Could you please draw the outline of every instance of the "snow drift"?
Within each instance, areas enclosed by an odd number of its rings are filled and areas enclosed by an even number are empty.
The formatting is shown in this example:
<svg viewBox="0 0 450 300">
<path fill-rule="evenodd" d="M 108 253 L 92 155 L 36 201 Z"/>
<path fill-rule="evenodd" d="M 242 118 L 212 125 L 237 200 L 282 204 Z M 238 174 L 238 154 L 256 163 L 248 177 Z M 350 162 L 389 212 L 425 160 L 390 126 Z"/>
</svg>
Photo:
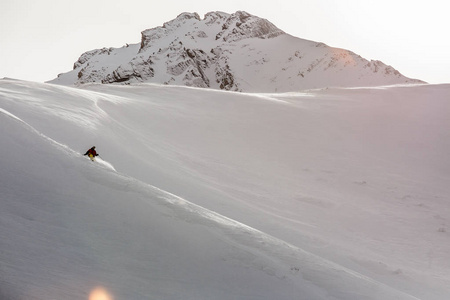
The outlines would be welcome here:
<svg viewBox="0 0 450 300">
<path fill-rule="evenodd" d="M 96 286 L 104 286 L 115 299 L 443 299 L 449 298 L 450 243 L 448 238 L 450 163 L 447 153 L 450 146 L 448 85 L 319 90 L 300 93 L 276 94 L 247 94 L 154 85 L 127 86 L 87 85 L 83 89 L 2 79 L 0 83 L 1 161 L 0 200 L 0 299 L 84 299 Z M 91 162 L 80 154 L 95 144 L 104 164 Z"/>
</svg>

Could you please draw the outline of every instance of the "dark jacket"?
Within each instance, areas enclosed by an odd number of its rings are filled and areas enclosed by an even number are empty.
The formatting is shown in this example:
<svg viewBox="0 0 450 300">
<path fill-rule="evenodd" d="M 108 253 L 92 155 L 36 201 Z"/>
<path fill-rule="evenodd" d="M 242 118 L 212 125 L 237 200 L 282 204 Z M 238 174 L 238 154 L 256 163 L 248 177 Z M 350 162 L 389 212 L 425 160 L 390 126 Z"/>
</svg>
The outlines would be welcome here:
<svg viewBox="0 0 450 300">
<path fill-rule="evenodd" d="M 84 155 L 91 155 L 95 157 L 96 156 L 98 156 L 97 151 L 96 153 L 95 147 L 93 147 L 88 150 L 87 151 Z"/>
</svg>

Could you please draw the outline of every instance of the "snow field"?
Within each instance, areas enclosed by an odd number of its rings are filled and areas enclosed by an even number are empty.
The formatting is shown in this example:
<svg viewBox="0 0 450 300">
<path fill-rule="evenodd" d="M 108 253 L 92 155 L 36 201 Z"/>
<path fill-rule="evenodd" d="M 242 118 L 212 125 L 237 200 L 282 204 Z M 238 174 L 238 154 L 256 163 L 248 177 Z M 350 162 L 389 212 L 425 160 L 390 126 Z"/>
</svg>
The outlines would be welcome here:
<svg viewBox="0 0 450 300">
<path fill-rule="evenodd" d="M 448 237 L 450 164 L 447 153 L 450 145 L 448 109 L 449 85 L 319 90 L 285 94 L 244 94 L 154 85 L 144 85 L 131 87 L 94 85 L 81 89 L 16 81 L 3 80 L 0 87 L 1 153 L 1 209 L 0 296 L 9 299 L 81 299 L 97 286 L 105 286 L 116 299 L 445 299 L 449 294 L 449 247 Z M 102 158 L 94 164 L 80 154 L 95 144 Z"/>
</svg>

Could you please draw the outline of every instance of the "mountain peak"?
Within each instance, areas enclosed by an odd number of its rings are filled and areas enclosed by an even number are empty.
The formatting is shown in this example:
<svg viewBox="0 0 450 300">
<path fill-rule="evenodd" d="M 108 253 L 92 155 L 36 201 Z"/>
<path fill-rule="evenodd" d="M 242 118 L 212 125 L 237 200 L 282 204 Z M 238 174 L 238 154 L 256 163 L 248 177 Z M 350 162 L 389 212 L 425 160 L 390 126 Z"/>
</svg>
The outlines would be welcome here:
<svg viewBox="0 0 450 300">
<path fill-rule="evenodd" d="M 161 26 L 141 31 L 141 44 L 127 45 L 121 48 L 105 48 L 88 51 L 80 56 L 72 71 L 59 75 L 52 83 L 72 85 L 91 83 L 110 83 L 131 84 L 145 82 L 200 87 L 248 92 L 282 92 L 333 86 L 369 86 L 421 82 L 403 76 L 397 70 L 378 61 L 369 61 L 348 50 L 332 48 L 323 44 L 290 36 L 267 20 L 243 11 L 238 11 L 232 14 L 217 11 L 206 13 L 203 19 L 196 13 L 184 12 Z"/>
<path fill-rule="evenodd" d="M 222 27 L 222 31 L 216 35 L 216 39 L 222 38 L 223 41 L 235 41 L 240 40 L 246 38 L 271 38 L 285 33 L 268 21 L 252 15 L 246 12 L 242 11 L 237 11 L 236 13 L 229 16 L 225 22 Z"/>
</svg>

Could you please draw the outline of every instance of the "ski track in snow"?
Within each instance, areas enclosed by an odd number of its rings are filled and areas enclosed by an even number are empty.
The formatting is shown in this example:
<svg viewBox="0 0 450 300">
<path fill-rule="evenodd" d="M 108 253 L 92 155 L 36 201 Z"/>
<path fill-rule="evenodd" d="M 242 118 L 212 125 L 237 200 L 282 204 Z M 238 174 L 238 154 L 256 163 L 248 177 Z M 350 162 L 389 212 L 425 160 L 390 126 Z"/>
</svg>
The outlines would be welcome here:
<svg viewBox="0 0 450 300">
<path fill-rule="evenodd" d="M 116 170 L 112 164 L 106 161 L 101 158 L 98 158 L 97 156 L 96 160 L 98 163 L 113 171 L 117 171 Z"/>
<path fill-rule="evenodd" d="M 328 270 L 335 274 L 330 279 L 335 276 L 346 277 L 352 277 L 380 287 L 380 288 L 400 294 L 410 299 L 421 300 L 418 298 L 414 297 L 368 277 L 300 248 L 296 247 L 256 229 L 195 204 L 167 191 L 161 189 L 150 184 L 143 183 L 136 179 L 120 173 L 115 173 L 123 180 L 131 183 L 129 187 L 136 186 L 135 192 L 141 190 L 144 194 L 146 189 L 152 190 L 154 193 L 162 195 L 159 198 L 163 200 L 179 213 L 181 218 L 187 214 L 193 214 L 206 221 L 203 225 L 222 229 L 227 239 L 227 243 L 239 248 L 256 254 L 270 260 L 276 260 L 288 264 L 295 264 L 295 261 L 302 260 L 304 264 L 300 274 L 306 274 L 309 272 Z M 23 123 L 26 127 L 58 148 L 64 150 L 68 159 L 81 156 L 77 152 L 39 132 L 27 123 L 8 111 L 0 108 L 0 112 L 7 116 Z M 109 170 L 116 171 L 112 165 L 100 158 L 95 161 Z M 291 270 L 297 269 L 296 265 L 291 265 Z M 278 274 L 279 278 L 284 278 L 285 275 Z"/>
<path fill-rule="evenodd" d="M 300 274 L 307 277 L 309 273 L 314 273 L 319 272 L 321 277 L 329 277 L 329 281 L 334 281 L 338 278 L 352 278 L 366 282 L 369 285 L 374 285 L 378 287 L 387 295 L 391 293 L 397 294 L 400 299 L 420 300 L 420 299 L 376 280 L 305 250 L 288 243 L 247 225 L 195 204 L 181 197 L 152 185 L 140 181 L 125 174 L 116 173 L 123 181 L 127 182 L 127 188 L 145 195 L 149 193 L 148 190 L 153 191 L 149 194 L 159 194 L 159 199 L 165 201 L 171 208 L 178 213 L 180 219 L 193 220 L 204 220 L 199 222 L 204 226 L 221 230 L 226 238 L 227 243 L 248 252 L 264 257 L 269 260 L 287 265 L 286 270 L 298 270 L 297 263 L 302 262 Z M 282 279 L 290 273 L 283 271 L 276 271 L 274 275 L 270 270 L 269 275 L 273 275 Z M 323 284 L 329 290 L 330 286 Z M 198 217 L 193 219 L 192 214 Z M 323 285 L 315 282 L 313 284 Z"/>
<path fill-rule="evenodd" d="M 391 287 L 355 271 L 349 269 L 338 264 L 281 240 L 242 223 L 224 216 L 188 201 L 178 196 L 151 185 L 147 185 L 152 189 L 159 192 L 164 195 L 163 199 L 169 203 L 175 205 L 180 206 L 189 212 L 194 213 L 217 224 L 226 227 L 228 232 L 233 232 L 233 234 L 228 234 L 229 239 L 234 241 L 231 242 L 240 247 L 244 247 L 248 249 L 254 249 L 254 245 L 250 245 L 246 246 L 246 241 L 241 239 L 243 234 L 247 240 L 249 234 L 259 245 L 259 250 L 271 259 L 284 255 L 291 256 L 293 251 L 298 252 L 298 256 L 291 261 L 294 261 L 300 257 L 305 257 L 314 264 L 336 272 L 336 276 L 343 276 L 342 272 L 354 278 L 360 279 L 386 289 L 394 291 L 411 299 L 420 300 L 420 299 Z M 235 233 L 236 231 L 242 234 L 238 236 Z M 272 251 L 276 249 L 279 251 Z M 145 183 L 140 183 L 145 185 Z"/>
<path fill-rule="evenodd" d="M 2 108 L 0 108 L 0 112 L 8 116 L 13 118 L 26 124 L 25 122 L 24 122 L 19 118 L 13 114 L 7 111 Z"/>
<path fill-rule="evenodd" d="M 353 284 L 374 287 L 382 295 L 396 295 L 397 299 L 420 299 L 400 289 L 365 275 L 326 258 L 284 241 L 271 235 L 197 204 L 191 202 L 184 198 L 124 173 L 118 172 L 112 164 L 98 157 L 96 164 L 86 163 L 91 168 L 95 168 L 117 178 L 126 183 L 127 188 L 150 198 L 155 195 L 168 207 L 177 214 L 179 219 L 200 224 L 220 233 L 220 239 L 230 245 L 272 262 L 279 267 L 274 271 L 265 269 L 264 266 L 256 266 L 269 274 L 281 279 L 288 277 L 296 277 L 291 273 L 296 273 L 320 287 L 331 295 L 337 295 L 344 290 L 350 293 Z M 82 155 L 68 146 L 49 137 L 6 109 L 0 108 L 0 113 L 23 124 L 30 130 L 50 143 L 54 147 L 62 151 L 67 159 L 80 159 Z M 113 100 L 109 101 L 109 95 L 88 91 L 81 91 L 79 95 L 93 101 L 97 116 L 118 122 L 108 114 L 107 107 L 101 108 L 100 101 L 122 103 L 130 100 L 125 97 L 111 95 Z M 279 213 L 275 207 L 272 211 L 266 203 L 257 206 L 253 203 L 244 203 L 242 199 L 234 199 L 241 202 L 256 211 L 260 211 L 273 216 L 281 220 L 286 220 L 292 223 L 316 228 L 317 226 L 288 217 L 281 209 Z M 273 102 L 278 102 L 283 105 L 294 105 L 303 107 L 302 103 L 291 102 L 289 98 L 296 96 L 292 94 L 284 94 L 280 96 L 268 94 L 261 94 L 253 97 Z M 77 94 L 77 90 L 67 88 L 67 92 Z M 68 115 L 62 117 L 71 121 L 70 111 Z M 337 287 L 335 283 L 342 283 L 344 287 Z M 172 145 L 167 145 L 168 149 L 175 149 Z M 179 161 L 173 157 L 173 163 Z M 286 100 L 274 99 L 278 97 Z M 389 299 L 380 297 L 379 299 Z"/>
<path fill-rule="evenodd" d="M 5 115 L 23 123 L 29 129 L 40 136 L 45 139 L 58 148 L 65 151 L 68 154 L 72 156 L 77 156 L 77 157 L 81 156 L 80 154 L 69 147 L 68 146 L 58 142 L 37 130 L 29 124 L 18 117 L 2 108 L 0 108 L 0 113 L 2 113 Z M 112 164 L 98 157 L 95 161 L 104 167 L 113 171 L 117 171 L 116 170 Z"/>
</svg>

